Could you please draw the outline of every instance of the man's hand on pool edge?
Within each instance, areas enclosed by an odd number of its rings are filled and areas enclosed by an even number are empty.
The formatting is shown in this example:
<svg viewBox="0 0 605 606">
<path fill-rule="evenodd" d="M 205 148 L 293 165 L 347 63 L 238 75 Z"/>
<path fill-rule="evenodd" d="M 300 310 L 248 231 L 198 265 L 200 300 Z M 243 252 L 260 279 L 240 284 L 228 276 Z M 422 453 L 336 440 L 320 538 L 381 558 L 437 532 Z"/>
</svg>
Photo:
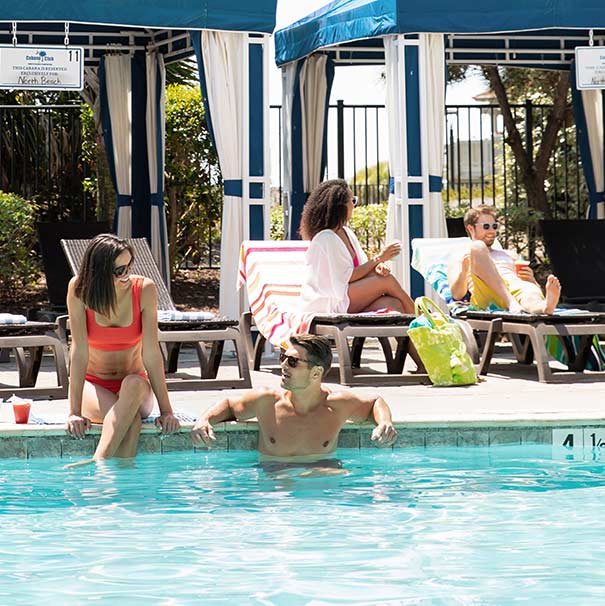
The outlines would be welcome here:
<svg viewBox="0 0 605 606">
<path fill-rule="evenodd" d="M 216 441 L 216 437 L 213 430 L 212 426 L 209 421 L 202 419 L 197 421 L 191 432 L 191 438 L 194 444 L 198 445 L 203 442 L 209 449 L 212 445 L 212 442 Z"/>
<path fill-rule="evenodd" d="M 392 445 L 397 438 L 397 432 L 391 423 L 384 422 L 386 423 L 379 423 L 372 432 L 371 441 L 375 441 L 377 446 L 382 447 L 387 447 Z"/>
</svg>

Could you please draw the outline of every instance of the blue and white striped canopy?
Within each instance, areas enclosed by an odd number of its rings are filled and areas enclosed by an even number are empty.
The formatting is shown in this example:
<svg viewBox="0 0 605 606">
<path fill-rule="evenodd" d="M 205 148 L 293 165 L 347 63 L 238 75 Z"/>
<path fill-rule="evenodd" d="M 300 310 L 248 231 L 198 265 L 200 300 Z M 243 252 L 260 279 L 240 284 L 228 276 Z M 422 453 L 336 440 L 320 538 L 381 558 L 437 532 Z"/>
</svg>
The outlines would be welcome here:
<svg viewBox="0 0 605 606">
<path fill-rule="evenodd" d="M 552 52 L 560 42 L 552 42 L 543 30 L 583 30 L 586 35 L 589 28 L 596 30 L 605 28 L 605 11 L 602 4 L 593 0 L 490 0 L 455 0 L 336 0 L 304 18 L 275 33 L 276 63 L 282 65 L 302 58 L 319 49 L 366 39 L 378 38 L 390 34 L 432 33 L 477 34 L 516 32 L 535 35 L 535 39 L 526 43 L 520 43 L 520 48 L 536 49 L 536 44 L 544 43 L 547 50 Z M 550 32 L 556 37 L 560 32 Z"/>
<path fill-rule="evenodd" d="M 271 33 L 275 26 L 276 0 L 145 0 L 105 0 L 94 2 L 75 2 L 71 0 L 32 0 L 28 2 L 0 2 L 0 44 L 12 44 L 12 23 L 17 22 L 17 44 L 42 45 L 63 45 L 65 37 L 65 22 L 69 24 L 69 43 L 73 46 L 82 46 L 86 48 L 85 60 L 88 65 L 97 65 L 100 57 L 111 45 L 120 50 L 128 47 L 132 50 L 146 50 L 151 44 L 164 54 L 166 62 L 176 61 L 192 54 L 194 50 L 189 43 L 187 31 L 203 29 L 260 33 Z"/>
</svg>

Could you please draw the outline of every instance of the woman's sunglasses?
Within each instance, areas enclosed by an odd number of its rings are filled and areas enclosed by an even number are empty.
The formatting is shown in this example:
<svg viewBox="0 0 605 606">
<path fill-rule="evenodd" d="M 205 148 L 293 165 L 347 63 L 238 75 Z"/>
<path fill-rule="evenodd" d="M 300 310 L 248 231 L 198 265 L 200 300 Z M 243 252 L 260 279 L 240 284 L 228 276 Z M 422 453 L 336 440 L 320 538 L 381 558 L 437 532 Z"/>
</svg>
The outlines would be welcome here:
<svg viewBox="0 0 605 606">
<path fill-rule="evenodd" d="M 290 368 L 297 368 L 298 364 L 302 362 L 309 363 L 309 361 L 294 356 L 286 355 L 285 353 L 281 353 L 279 359 L 281 365 L 285 360 Z"/>
<path fill-rule="evenodd" d="M 130 271 L 132 263 L 132 260 L 130 263 L 114 267 L 113 271 L 113 275 L 117 278 L 121 278 L 127 275 Z"/>
<path fill-rule="evenodd" d="M 480 226 L 485 230 L 487 230 L 491 229 L 496 230 L 499 228 L 499 224 L 498 222 L 493 222 L 495 223 L 484 223 Z"/>
<path fill-rule="evenodd" d="M 356 207 L 358 203 L 358 196 L 354 195 L 352 197 L 353 206 Z"/>
</svg>

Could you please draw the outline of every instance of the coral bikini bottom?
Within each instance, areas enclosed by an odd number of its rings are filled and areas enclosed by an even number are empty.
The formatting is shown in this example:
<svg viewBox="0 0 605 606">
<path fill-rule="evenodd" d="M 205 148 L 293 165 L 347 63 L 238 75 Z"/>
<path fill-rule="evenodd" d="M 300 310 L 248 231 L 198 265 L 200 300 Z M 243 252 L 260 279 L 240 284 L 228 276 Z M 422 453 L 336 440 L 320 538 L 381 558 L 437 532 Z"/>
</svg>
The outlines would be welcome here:
<svg viewBox="0 0 605 606">
<path fill-rule="evenodd" d="M 120 391 L 122 382 L 125 378 L 119 379 L 104 379 L 88 373 L 85 376 L 85 380 L 93 384 L 104 388 L 108 390 L 117 395 Z M 138 375 L 144 377 L 146 380 L 148 377 L 147 373 L 137 373 Z"/>
</svg>

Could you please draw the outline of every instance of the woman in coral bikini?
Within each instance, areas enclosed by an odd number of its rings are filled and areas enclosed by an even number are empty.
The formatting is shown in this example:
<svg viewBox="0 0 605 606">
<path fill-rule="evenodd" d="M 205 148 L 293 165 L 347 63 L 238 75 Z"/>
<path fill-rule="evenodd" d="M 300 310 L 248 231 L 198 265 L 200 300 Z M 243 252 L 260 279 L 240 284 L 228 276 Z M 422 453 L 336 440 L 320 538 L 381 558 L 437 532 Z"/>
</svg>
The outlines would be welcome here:
<svg viewBox="0 0 605 606">
<path fill-rule="evenodd" d="M 173 414 L 166 385 L 163 362 L 157 335 L 157 292 L 154 283 L 145 277 L 129 275 L 134 253 L 127 242 L 111 234 L 102 234 L 93 239 L 87 249 L 79 274 L 69 282 L 67 301 L 72 338 L 69 394 L 70 408 L 67 429 L 74 437 L 83 438 L 92 421 L 104 424 L 100 440 L 93 457 L 95 461 L 113 457 L 135 457 L 142 420 L 152 411 L 154 394 L 159 406 L 160 416 L 156 422 L 165 435 L 179 430 L 179 423 Z"/>
<path fill-rule="evenodd" d="M 413 301 L 384 263 L 401 253 L 401 244 L 397 242 L 385 246 L 377 256 L 369 260 L 355 235 L 346 225 L 352 215 L 355 204 L 355 198 L 346 181 L 337 179 L 323 182 L 311 193 L 303 209 L 300 232 L 303 239 L 311 241 L 306 257 L 306 275 L 303 279 L 299 310 L 306 312 L 329 313 L 355 313 L 386 308 L 404 313 L 414 313 Z"/>
</svg>

